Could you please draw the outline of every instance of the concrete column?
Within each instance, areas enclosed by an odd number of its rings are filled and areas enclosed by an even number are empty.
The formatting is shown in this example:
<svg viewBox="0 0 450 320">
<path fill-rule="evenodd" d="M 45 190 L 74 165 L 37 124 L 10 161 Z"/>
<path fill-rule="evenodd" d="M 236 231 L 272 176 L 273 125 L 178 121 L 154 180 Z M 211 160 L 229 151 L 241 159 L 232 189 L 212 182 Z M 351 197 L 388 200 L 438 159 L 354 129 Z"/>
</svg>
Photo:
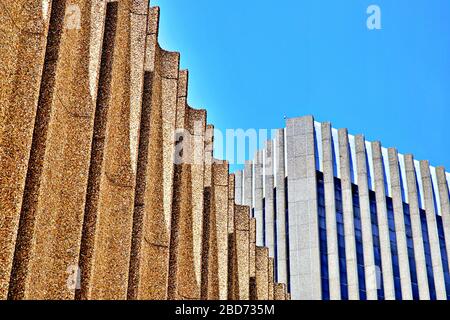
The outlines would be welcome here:
<svg viewBox="0 0 450 320">
<path fill-rule="evenodd" d="M 274 299 L 277 300 L 286 300 L 286 289 L 285 284 L 281 283 L 276 283 L 274 287 Z"/>
<path fill-rule="evenodd" d="M 372 155 L 374 167 L 374 181 L 376 197 L 377 217 L 378 222 L 381 256 L 384 291 L 385 300 L 395 300 L 395 292 L 393 268 L 391 251 L 390 234 L 387 209 L 385 183 L 386 185 L 385 176 L 385 170 L 383 162 L 383 157 L 380 142 L 372 142 Z"/>
<path fill-rule="evenodd" d="M 277 129 L 275 137 L 275 164 L 276 192 L 276 221 L 277 240 L 276 238 L 277 252 L 276 262 L 277 270 L 277 282 L 288 284 L 289 279 L 288 278 L 288 262 L 287 241 L 286 218 L 286 205 L 285 201 L 286 197 L 285 188 L 285 152 L 284 133 L 284 129 Z"/>
<path fill-rule="evenodd" d="M 210 253 L 209 284 L 208 286 L 210 291 L 208 297 L 215 299 L 226 300 L 228 296 L 227 290 L 228 286 L 228 263 L 227 259 L 228 255 L 228 164 L 226 161 L 220 162 L 215 160 L 212 167 L 213 181 L 211 202 L 210 237 Z"/>
<path fill-rule="evenodd" d="M 264 247 L 256 247 L 256 300 L 268 300 L 269 294 L 269 289 L 268 285 L 269 277 L 269 263 L 268 248 Z"/>
<path fill-rule="evenodd" d="M 45 61 L 47 38 L 52 46 L 47 50 L 47 55 L 57 54 L 58 48 L 56 44 L 61 34 L 59 26 L 53 24 L 54 32 L 47 37 L 50 18 L 50 10 L 45 10 L 42 0 L 19 0 L 7 2 L 8 12 L 3 7 L 0 11 L 0 19 L 2 27 L 0 58 L 2 65 L 0 69 L 0 179 L 0 210 L 2 217 L 0 232 L 0 301 L 7 298 L 16 241 L 30 153 L 41 84 L 41 80 L 54 79 L 54 68 L 56 64 L 56 59 Z M 55 19 L 56 23 L 62 24 L 63 8 L 59 10 L 56 5 L 51 9 L 59 19 Z"/>
<path fill-rule="evenodd" d="M 357 165 L 358 185 L 362 234 L 363 244 L 364 260 L 365 280 L 367 296 L 367 300 L 377 300 L 377 281 L 373 242 L 373 234 L 371 220 L 370 204 L 368 184 L 368 178 L 367 157 L 364 136 L 360 135 L 355 137 L 356 157 Z"/>
<path fill-rule="evenodd" d="M 192 160 L 191 171 L 192 177 L 191 182 L 192 194 L 192 220 L 193 246 L 194 268 L 197 283 L 201 283 L 201 265 L 202 247 L 204 200 L 204 171 L 205 151 L 204 146 L 205 142 L 206 120 L 206 110 L 196 110 L 189 107 L 188 120 L 188 127 L 192 136 Z"/>
<path fill-rule="evenodd" d="M 268 286 L 268 300 L 274 300 L 274 258 L 269 257 L 269 261 Z"/>
<path fill-rule="evenodd" d="M 228 198 L 228 234 L 232 234 L 234 230 L 234 214 L 235 194 L 235 174 L 231 174 L 229 175 Z"/>
<path fill-rule="evenodd" d="M 243 204 L 243 171 L 241 170 L 235 172 L 235 203 L 241 205 Z"/>
<path fill-rule="evenodd" d="M 419 208 L 419 198 L 416 175 L 413 156 L 409 154 L 404 156 L 405 162 L 405 167 L 407 182 L 409 205 L 413 242 L 418 286 L 419 290 L 419 298 L 422 300 L 430 300 L 430 295 L 426 265 L 425 255 L 422 232 Z"/>
<path fill-rule="evenodd" d="M 446 288 L 441 256 L 439 235 L 437 227 L 436 216 L 437 213 L 435 208 L 434 192 L 431 177 L 429 162 L 424 160 L 420 162 L 420 168 L 422 180 L 424 196 L 424 200 L 429 243 L 430 243 L 431 256 L 433 271 L 436 294 L 436 298 L 439 300 L 447 300 Z"/>
<path fill-rule="evenodd" d="M 263 205 L 263 150 L 258 150 L 255 155 L 254 166 L 255 181 L 254 196 L 254 216 L 256 219 L 257 226 L 256 224 L 256 246 L 264 246 L 264 228 Z"/>
<path fill-rule="evenodd" d="M 61 25 L 61 29 L 51 32 L 61 32 L 53 84 L 52 93 L 41 93 L 46 98 L 39 109 L 34 136 L 34 144 L 30 159 L 30 166 L 26 187 L 30 192 L 25 195 L 23 208 L 26 221 L 20 248 L 16 251 L 18 266 L 12 291 L 16 298 L 33 299 L 74 299 L 76 286 L 68 286 L 68 273 L 79 274 L 79 256 L 89 170 L 91 146 L 94 125 L 95 103 L 92 92 L 89 66 L 90 56 L 91 19 L 92 5 L 91 1 L 79 0 L 71 3 L 80 9 L 80 28 L 68 28 Z M 123 114 L 131 116 L 130 102 L 133 97 L 130 89 L 131 83 L 124 76 L 129 70 L 131 62 L 130 47 L 125 43 L 125 39 L 130 37 L 129 28 L 118 33 L 122 37 L 115 42 L 121 44 L 114 48 L 114 54 L 117 64 L 113 65 L 112 79 L 122 82 L 122 87 L 118 90 L 123 95 L 119 98 L 113 93 L 109 104 L 112 110 L 110 120 L 117 125 L 116 130 L 109 130 L 109 134 L 113 136 L 123 129 L 130 134 L 129 128 L 140 125 L 129 118 L 122 122 L 114 112 L 121 108 Z M 137 145 L 122 140 L 128 149 L 119 147 L 112 142 L 109 151 L 115 153 L 116 162 L 108 168 L 112 172 L 122 165 L 130 166 L 130 170 L 124 170 L 119 174 L 124 181 L 126 198 L 132 202 L 135 172 Z M 124 219 L 116 224 L 123 223 L 122 229 L 131 238 L 132 209 L 127 206 Z M 127 3 L 119 8 L 118 24 L 123 26 L 135 16 L 121 10 Z M 145 48 L 143 40 L 137 55 L 140 61 L 135 61 L 143 78 L 143 60 Z M 143 25 L 139 25 L 139 30 L 145 35 L 147 9 L 142 14 Z M 134 84 L 142 90 L 142 81 Z M 55 10 L 65 10 L 55 6 Z M 124 289 L 122 281 L 120 289 Z M 98 56 L 95 63 L 99 63 Z"/>
<path fill-rule="evenodd" d="M 249 300 L 250 296 L 249 287 L 250 289 L 250 273 L 250 228 L 249 207 L 245 206 L 235 205 L 235 215 L 234 224 L 235 228 L 234 233 L 235 266 L 236 285 L 234 287 L 235 293 L 234 295 L 237 300 Z"/>
<path fill-rule="evenodd" d="M 264 196 L 265 200 L 265 237 L 266 241 L 265 245 L 269 248 L 269 256 L 274 258 L 275 254 L 275 235 L 274 231 L 275 226 L 274 215 L 274 182 L 273 165 L 274 161 L 273 152 L 273 141 L 269 140 L 266 144 L 265 161 L 264 167 L 265 183 L 265 192 Z"/>
<path fill-rule="evenodd" d="M 359 287 L 356 250 L 356 244 L 354 222 L 353 200 L 350 167 L 350 155 L 348 135 L 347 129 L 339 129 L 338 133 L 339 141 L 340 166 L 341 178 L 342 202 L 345 239 L 346 261 L 347 278 L 349 299 L 352 300 L 359 300 Z"/>
<path fill-rule="evenodd" d="M 330 300 L 341 300 L 340 281 L 339 254 L 338 249 L 338 239 L 336 215 L 335 193 L 334 174 L 333 143 L 332 144 L 331 123 L 322 123 L 321 131 L 322 129 L 323 161 L 324 189 L 325 193 L 326 226 L 327 232 L 327 246 L 328 266 L 329 278 Z"/>
<path fill-rule="evenodd" d="M 212 265 L 217 264 L 217 261 L 212 260 L 215 256 L 210 253 L 215 248 L 211 245 L 216 241 L 214 237 L 213 239 L 210 225 L 214 225 L 214 217 L 212 209 L 212 175 L 213 153 L 214 129 L 212 125 L 208 124 L 206 127 L 205 136 L 205 142 L 204 149 L 205 147 L 204 174 L 204 184 L 203 197 L 204 201 L 202 243 L 201 266 L 201 299 L 204 300 L 210 299 L 211 273 L 217 272 L 212 270 Z"/>
<path fill-rule="evenodd" d="M 255 259 L 256 241 L 256 219 L 251 217 L 250 222 L 250 277 L 255 277 Z"/>
<path fill-rule="evenodd" d="M 244 184 L 243 193 L 243 205 L 246 205 L 253 209 L 253 165 L 252 161 L 246 161 L 245 164 L 243 174 L 243 180 Z"/>
<path fill-rule="evenodd" d="M 450 257 L 450 204 L 448 184 L 447 184 L 445 168 L 443 167 L 437 167 L 436 172 L 438 183 L 439 194 L 441 206 L 442 219 L 447 252 L 447 257 Z M 449 262 L 449 270 L 450 268 L 450 260 Z"/>
<path fill-rule="evenodd" d="M 168 299 L 200 299 L 200 279 L 201 241 L 203 210 L 203 166 L 197 167 L 203 160 L 203 138 L 202 134 L 206 128 L 206 110 L 195 110 L 187 105 L 187 96 L 188 74 L 184 69 L 180 74 L 178 90 L 178 97 L 176 127 L 177 131 L 176 140 L 173 202 L 172 209 L 169 270 Z"/>
<path fill-rule="evenodd" d="M 397 249 L 398 255 L 400 276 L 402 295 L 402 300 L 412 300 L 413 298 L 411 280 L 406 231 L 405 228 L 403 202 L 399 163 L 397 150 L 393 148 L 389 148 L 388 150 L 392 196 L 393 201 L 394 219 L 397 243 Z"/>
<path fill-rule="evenodd" d="M 288 180 L 289 190 L 288 195 L 289 217 L 289 247 L 291 292 L 293 299 L 321 300 L 321 284 L 320 263 L 317 193 L 315 154 L 315 144 L 314 121 L 312 116 L 287 119 L 287 149 Z"/>
</svg>

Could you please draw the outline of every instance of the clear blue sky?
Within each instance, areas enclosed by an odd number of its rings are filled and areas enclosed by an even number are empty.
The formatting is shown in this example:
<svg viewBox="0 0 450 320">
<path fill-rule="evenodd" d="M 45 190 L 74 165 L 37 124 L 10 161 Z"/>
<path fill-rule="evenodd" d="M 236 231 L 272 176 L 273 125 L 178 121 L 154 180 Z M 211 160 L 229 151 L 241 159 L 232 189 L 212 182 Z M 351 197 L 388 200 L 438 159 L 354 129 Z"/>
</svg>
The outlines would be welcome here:
<svg viewBox="0 0 450 320">
<path fill-rule="evenodd" d="M 432 165 L 443 165 L 450 170 L 450 0 L 285 0 L 273 1 L 261 0 L 229 1 L 209 0 L 155 0 L 150 3 L 161 7 L 160 42 L 163 48 L 181 52 L 181 66 L 190 70 L 189 102 L 192 107 L 208 109 L 208 121 L 223 131 L 227 128 L 284 128 L 284 116 L 291 117 L 312 114 L 317 121 L 330 121 L 335 128 L 347 127 L 352 134 L 364 133 L 368 140 L 380 140 L 385 147 L 397 147 L 400 153 L 413 153 L 417 159 L 429 159 Z M 381 8 L 382 30 L 369 31 L 366 26 L 366 8 L 375 3 Z"/>
</svg>

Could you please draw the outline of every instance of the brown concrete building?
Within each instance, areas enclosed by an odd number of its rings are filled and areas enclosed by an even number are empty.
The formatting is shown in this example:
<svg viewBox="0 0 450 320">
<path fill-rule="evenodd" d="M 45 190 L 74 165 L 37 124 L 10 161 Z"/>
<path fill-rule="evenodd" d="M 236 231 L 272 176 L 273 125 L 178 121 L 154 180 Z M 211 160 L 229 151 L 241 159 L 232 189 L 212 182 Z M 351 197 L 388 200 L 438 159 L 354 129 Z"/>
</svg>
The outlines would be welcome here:
<svg viewBox="0 0 450 320">
<path fill-rule="evenodd" d="M 249 207 L 234 204 L 235 177 L 228 173 L 228 163 L 212 158 L 212 126 L 207 124 L 206 111 L 193 109 L 187 103 L 188 72 L 179 69 L 180 54 L 162 49 L 158 44 L 158 7 L 150 8 L 147 0 L 17 0 L 0 2 L 0 163 L 0 299 L 287 299 L 286 286 L 274 283 L 274 262 L 266 248 L 256 247 L 256 223 L 250 218 Z"/>
</svg>

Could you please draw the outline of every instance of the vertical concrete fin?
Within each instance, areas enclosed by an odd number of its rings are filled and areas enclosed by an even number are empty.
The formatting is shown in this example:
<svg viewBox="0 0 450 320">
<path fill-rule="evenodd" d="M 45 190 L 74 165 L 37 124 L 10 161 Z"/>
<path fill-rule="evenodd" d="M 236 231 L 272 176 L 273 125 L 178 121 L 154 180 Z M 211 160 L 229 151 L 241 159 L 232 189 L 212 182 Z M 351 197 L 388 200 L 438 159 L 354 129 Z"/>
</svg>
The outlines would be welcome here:
<svg viewBox="0 0 450 320">
<path fill-rule="evenodd" d="M 96 101 L 99 90 L 100 85 L 99 81 L 100 77 L 101 62 L 102 52 L 102 47 L 104 39 L 105 25 L 107 2 L 102 0 L 92 0 L 91 19 L 91 35 L 89 49 L 89 71 L 90 93 L 94 101 Z"/>
<path fill-rule="evenodd" d="M 19 267 L 23 272 L 21 276 L 24 283 L 18 295 L 25 299 L 73 299 L 76 289 L 67 287 L 67 269 L 78 270 L 79 249 L 90 155 L 94 113 L 94 107 L 89 86 L 89 50 L 91 5 L 89 1 L 78 0 L 71 5 L 79 7 L 80 28 L 70 28 L 67 19 L 60 23 L 64 23 L 59 40 L 57 61 L 54 69 L 51 99 L 40 103 L 34 134 L 32 151 L 26 189 L 33 190 L 32 195 L 25 192 L 23 211 L 24 219 L 28 220 L 28 228 L 21 229 L 30 237 L 31 242 L 20 247 L 16 255 L 25 255 L 29 258 Z M 59 13 L 63 8 L 55 8 L 55 14 Z"/>
<path fill-rule="evenodd" d="M 154 72 L 159 70 L 159 65 L 155 63 L 156 61 L 157 48 L 159 47 L 158 43 L 159 25 L 160 11 L 159 7 L 151 7 L 149 10 L 147 28 L 147 37 L 146 44 L 145 59 L 144 70 Z"/>
<path fill-rule="evenodd" d="M 144 73 L 146 46 L 147 37 L 146 32 L 148 29 L 148 16 L 149 6 L 147 0 L 133 0 L 132 8 L 130 16 L 130 64 L 131 68 L 130 73 L 130 85 L 131 89 L 130 96 L 130 144 L 131 162 L 134 173 L 136 172 L 137 164 L 139 141 L 139 129 L 141 117 L 141 113 L 143 90 Z"/>
<path fill-rule="evenodd" d="M 360 217 L 361 223 L 362 241 L 364 261 L 365 282 L 367 297 L 368 300 L 378 300 L 377 291 L 378 287 L 377 280 L 377 267 L 381 269 L 381 266 L 376 266 L 375 263 L 374 248 L 370 201 L 369 192 L 369 176 L 368 159 L 366 151 L 366 145 L 364 136 L 358 134 L 355 138 L 355 147 L 357 167 L 357 174 L 359 197 Z"/>
<path fill-rule="evenodd" d="M 429 162 L 423 159 L 420 163 L 420 168 L 422 180 L 424 201 L 429 244 L 431 253 L 432 269 L 436 293 L 436 298 L 439 300 L 447 300 L 447 296 L 445 282 L 444 274 L 441 256 L 439 235 L 437 226 L 436 215 L 437 215 L 435 203 L 435 198 L 431 176 Z"/>
<path fill-rule="evenodd" d="M 288 270 L 289 266 L 288 261 L 288 239 L 287 237 L 288 233 L 286 229 L 286 219 L 287 215 L 286 212 L 287 206 L 285 184 L 286 180 L 285 171 L 285 140 L 284 129 L 277 129 L 275 137 L 275 170 L 276 192 L 276 229 L 277 239 L 275 239 L 277 246 L 276 268 L 277 270 L 276 281 L 282 283 L 288 283 Z"/>
<path fill-rule="evenodd" d="M 257 236 L 257 240 L 256 242 L 257 246 L 265 246 L 264 239 L 264 227 L 263 204 L 263 150 L 258 150 L 255 155 L 254 166 L 254 173 L 255 177 L 254 179 L 255 183 L 254 192 L 254 216 L 257 222 L 257 231 L 256 229 Z"/>
<path fill-rule="evenodd" d="M 206 129 L 205 138 L 205 181 L 204 183 L 205 187 L 210 187 L 212 183 L 211 181 L 212 177 L 211 171 L 213 159 L 214 139 L 214 126 L 210 125 L 207 125 Z"/>
<path fill-rule="evenodd" d="M 287 138 L 287 146 L 288 182 L 289 190 L 288 197 L 289 219 L 289 239 L 290 273 L 291 293 L 294 299 L 321 299 L 321 273 L 316 271 L 320 269 L 320 264 L 318 214 L 315 145 L 314 120 L 311 115 L 299 118 L 288 119 L 286 132 Z"/>
<path fill-rule="evenodd" d="M 255 263 L 256 267 L 256 300 L 268 300 L 269 296 L 269 289 L 268 285 L 269 281 L 269 263 L 268 248 L 256 246 L 256 256 L 255 254 L 256 261 Z"/>
<path fill-rule="evenodd" d="M 437 167 L 436 172 L 438 184 L 438 190 L 435 191 L 439 193 L 443 228 L 446 246 L 447 253 L 447 257 L 450 257 L 450 200 L 448 184 L 447 185 L 445 167 Z M 450 260 L 448 268 L 450 269 Z"/>
<path fill-rule="evenodd" d="M 326 231 L 328 264 L 330 299 L 333 300 L 341 300 L 339 259 L 338 242 L 338 238 L 336 214 L 335 186 L 334 181 L 334 169 L 333 148 L 331 127 L 331 123 L 322 123 L 321 127 L 322 133 L 322 149 L 324 194 L 325 198 Z"/>
<path fill-rule="evenodd" d="M 234 214 L 235 194 L 235 174 L 231 174 L 229 175 L 228 196 L 228 233 L 232 235 L 234 228 Z"/>
<path fill-rule="evenodd" d="M 280 283 L 276 283 L 274 287 L 274 300 L 286 300 L 286 289 L 285 284 Z"/>
<path fill-rule="evenodd" d="M 386 183 L 386 172 L 384 165 L 382 150 L 380 142 L 372 142 L 372 155 L 374 170 L 374 189 L 376 197 L 377 218 L 379 234 L 379 239 L 381 254 L 381 259 L 383 279 L 384 294 L 385 300 L 396 300 L 394 281 L 394 274 L 392 261 L 390 235 L 390 234 L 386 197 L 387 195 L 387 191 L 385 187 Z"/>
<path fill-rule="evenodd" d="M 264 218 L 265 228 L 265 244 L 269 249 L 269 257 L 275 257 L 275 218 L 274 195 L 274 154 L 273 141 L 269 139 L 266 143 L 266 146 L 264 162 L 264 182 L 265 186 L 264 191 L 265 206 L 264 210 L 265 214 L 264 213 L 265 219 Z"/>
<path fill-rule="evenodd" d="M 227 228 L 228 218 L 228 163 L 218 161 L 213 158 L 212 170 L 211 202 L 208 225 L 209 241 L 207 269 L 207 299 L 226 299 L 228 295 L 227 291 L 228 287 L 227 285 L 228 267 L 227 263 L 228 249 L 228 232 Z"/>
<path fill-rule="evenodd" d="M 132 18 L 130 13 L 131 7 L 131 1 L 122 1 L 117 4 L 117 30 L 115 39 L 111 81 L 111 96 L 109 102 L 108 119 L 106 125 L 103 166 L 100 179 L 98 206 L 95 229 L 94 247 L 92 259 L 91 289 L 87 296 L 92 299 L 125 299 L 127 295 L 129 262 L 130 258 L 133 218 L 135 174 L 130 146 L 132 113 L 130 101 L 131 93 L 131 49 L 130 44 L 131 34 L 130 27 Z M 120 217 L 116 214 L 120 212 Z"/>
<path fill-rule="evenodd" d="M 249 268 L 250 278 L 254 278 L 255 276 L 255 263 L 256 255 L 255 257 L 256 251 L 256 219 L 251 217 L 250 222 L 250 255 L 249 253 L 250 259 L 250 266 Z"/>
<path fill-rule="evenodd" d="M 243 196 L 242 198 L 243 192 L 243 171 L 241 170 L 239 170 L 235 172 L 235 203 L 239 205 L 242 205 L 243 203 Z"/>
<path fill-rule="evenodd" d="M 96 105 L 92 143 L 90 155 L 90 163 L 85 205 L 83 227 L 81 242 L 80 254 L 81 288 L 76 293 L 76 299 L 87 299 L 90 293 L 92 272 L 92 260 L 94 251 L 95 231 L 95 227 L 97 219 L 100 187 L 104 157 L 106 126 L 108 117 L 109 103 L 111 96 L 111 89 L 112 69 L 117 26 L 117 12 L 118 7 L 117 3 L 108 3 L 106 7 L 104 33 L 102 38 L 104 43 L 101 46 L 101 58 L 99 70 L 98 91 L 96 97 Z"/>
<path fill-rule="evenodd" d="M 0 299 L 6 299 L 13 265 L 15 244 L 20 248 L 23 237 L 18 237 L 18 232 L 21 210 L 25 189 L 27 173 L 29 166 L 30 152 L 32 148 L 33 132 L 37 118 L 38 105 L 42 104 L 43 95 L 53 86 L 46 80 L 53 80 L 56 61 L 52 60 L 51 53 L 57 53 L 60 34 L 58 27 L 62 20 L 55 4 L 52 19 L 47 14 L 49 7 L 44 8 L 41 0 L 21 0 L 12 2 L 0 4 L 0 21 L 2 21 L 2 35 L 0 39 L 2 68 L 0 68 L 0 195 L 0 211 L 4 217 L 0 231 L 0 289 Z M 48 35 L 49 25 L 51 25 Z"/>
<path fill-rule="evenodd" d="M 346 263 L 348 290 L 348 295 L 350 300 L 359 300 L 359 288 L 356 245 L 354 216 L 353 201 L 350 155 L 350 151 L 348 133 L 347 129 L 339 129 L 338 132 L 340 164 L 342 202 L 344 226 L 345 243 Z"/>
<path fill-rule="evenodd" d="M 414 249 L 415 262 L 416 266 L 417 280 L 419 292 L 419 298 L 422 300 L 429 300 L 430 296 L 424 247 L 419 207 L 419 197 L 417 185 L 418 185 L 415 169 L 413 156 L 409 154 L 404 156 L 405 167 L 407 183 L 409 204 L 409 213 L 411 221 L 411 225 Z"/>
<path fill-rule="evenodd" d="M 399 266 L 401 290 L 403 300 L 412 300 L 413 298 L 410 268 L 408 250 L 407 236 L 405 227 L 404 210 L 403 206 L 402 189 L 400 167 L 397 150 L 393 148 L 389 148 L 388 153 L 390 172 L 391 191 L 393 204 L 395 231 L 397 243 L 398 262 Z"/>
<path fill-rule="evenodd" d="M 245 164 L 243 172 L 243 204 L 249 206 L 253 212 L 253 162 L 251 161 L 246 161 Z M 251 211 L 251 215 L 253 216 L 253 214 Z"/>
<path fill-rule="evenodd" d="M 187 117 L 185 116 L 186 110 L 188 107 L 187 102 L 187 98 L 186 91 L 187 93 L 188 75 L 188 70 L 180 70 L 177 97 L 178 97 L 176 115 L 176 129 L 184 129 L 185 124 Z"/>
<path fill-rule="evenodd" d="M 234 240 L 235 260 L 236 266 L 235 270 L 236 278 L 236 286 L 234 287 L 235 293 L 234 295 L 237 300 L 249 300 L 250 296 L 249 288 L 250 288 L 250 228 L 249 207 L 246 206 L 235 205 L 234 234 Z"/>
<path fill-rule="evenodd" d="M 268 300 L 274 300 L 274 259 L 275 258 L 269 257 L 268 276 Z"/>
<path fill-rule="evenodd" d="M 204 198 L 204 172 L 205 151 L 204 147 L 205 141 L 206 121 L 207 115 L 206 110 L 189 108 L 187 126 L 189 130 L 188 134 L 192 139 L 190 152 L 191 156 L 190 160 L 192 176 L 192 201 L 193 219 L 192 223 L 193 233 L 194 268 L 198 283 L 201 283 L 201 262 L 202 246 L 203 224 Z"/>
</svg>

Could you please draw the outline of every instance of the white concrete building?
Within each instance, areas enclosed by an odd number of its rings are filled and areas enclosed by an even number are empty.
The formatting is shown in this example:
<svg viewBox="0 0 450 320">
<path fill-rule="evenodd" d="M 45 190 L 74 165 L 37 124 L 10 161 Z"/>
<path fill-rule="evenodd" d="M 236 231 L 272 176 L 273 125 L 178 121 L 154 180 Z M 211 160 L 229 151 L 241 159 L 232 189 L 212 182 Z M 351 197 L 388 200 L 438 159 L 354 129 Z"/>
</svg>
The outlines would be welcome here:
<svg viewBox="0 0 450 320">
<path fill-rule="evenodd" d="M 278 130 L 275 137 L 266 143 L 266 148 L 257 152 L 253 161 L 248 161 L 244 170 L 236 173 L 236 202 L 253 206 L 252 214 L 257 220 L 257 245 L 267 246 L 275 261 L 277 282 L 287 282 L 293 299 L 405 299 L 450 299 L 449 257 L 450 253 L 450 205 L 449 197 L 450 175 L 443 167 L 431 167 L 427 161 L 416 161 L 412 155 L 398 154 L 395 148 L 383 148 L 379 142 L 368 142 L 362 135 L 352 136 L 344 129 L 335 130 L 329 123 L 316 123 L 312 116 L 287 119 L 286 128 Z"/>
</svg>

